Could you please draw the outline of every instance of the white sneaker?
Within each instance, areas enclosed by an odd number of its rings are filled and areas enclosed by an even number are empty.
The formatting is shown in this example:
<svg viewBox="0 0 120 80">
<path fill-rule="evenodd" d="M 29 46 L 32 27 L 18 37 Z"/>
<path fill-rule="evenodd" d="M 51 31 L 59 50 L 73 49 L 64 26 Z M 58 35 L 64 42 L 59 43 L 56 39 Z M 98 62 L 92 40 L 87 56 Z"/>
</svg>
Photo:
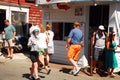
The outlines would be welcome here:
<svg viewBox="0 0 120 80">
<path fill-rule="evenodd" d="M 81 68 L 80 67 L 75 69 L 77 70 L 73 73 L 75 77 L 78 73 L 79 73 Z"/>
<path fill-rule="evenodd" d="M 69 74 L 71 74 L 71 75 L 77 70 L 75 69 L 71 70 L 70 70 Z"/>
</svg>

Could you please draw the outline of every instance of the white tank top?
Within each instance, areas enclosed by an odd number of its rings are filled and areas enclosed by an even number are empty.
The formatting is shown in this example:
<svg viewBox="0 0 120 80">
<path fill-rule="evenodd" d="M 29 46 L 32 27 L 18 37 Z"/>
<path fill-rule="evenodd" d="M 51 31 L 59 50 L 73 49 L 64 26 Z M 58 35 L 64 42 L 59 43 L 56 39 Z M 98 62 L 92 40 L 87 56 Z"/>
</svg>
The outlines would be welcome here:
<svg viewBox="0 0 120 80">
<path fill-rule="evenodd" d="M 95 44 L 95 48 L 103 48 L 101 49 L 105 48 L 105 34 L 103 32 L 103 35 L 102 35 L 97 32 L 96 33 L 96 39 Z"/>
</svg>

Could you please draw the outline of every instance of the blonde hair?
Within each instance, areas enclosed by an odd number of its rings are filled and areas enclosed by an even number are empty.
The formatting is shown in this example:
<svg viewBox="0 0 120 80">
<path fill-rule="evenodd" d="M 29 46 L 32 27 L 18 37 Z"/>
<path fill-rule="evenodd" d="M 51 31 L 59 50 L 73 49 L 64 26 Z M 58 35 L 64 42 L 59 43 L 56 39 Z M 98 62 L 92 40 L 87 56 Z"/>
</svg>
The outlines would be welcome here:
<svg viewBox="0 0 120 80">
<path fill-rule="evenodd" d="M 42 33 L 46 32 L 45 31 L 44 26 L 43 25 L 39 25 L 40 31 Z"/>
<path fill-rule="evenodd" d="M 46 25 L 46 30 L 51 30 L 51 25 L 49 24 Z"/>
<path fill-rule="evenodd" d="M 80 28 L 80 22 L 75 21 L 74 24 L 75 26 L 79 26 Z"/>
</svg>

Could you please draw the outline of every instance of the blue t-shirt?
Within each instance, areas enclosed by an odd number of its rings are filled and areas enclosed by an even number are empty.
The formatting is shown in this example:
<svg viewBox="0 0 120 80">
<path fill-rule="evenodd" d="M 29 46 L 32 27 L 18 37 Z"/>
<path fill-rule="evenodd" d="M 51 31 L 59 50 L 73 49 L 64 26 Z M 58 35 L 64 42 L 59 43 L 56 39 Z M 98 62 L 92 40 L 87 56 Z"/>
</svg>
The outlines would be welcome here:
<svg viewBox="0 0 120 80">
<path fill-rule="evenodd" d="M 75 28 L 71 30 L 69 36 L 67 37 L 71 38 L 71 44 L 80 44 L 80 43 L 83 39 L 83 35 L 82 31 L 78 28 Z"/>
<path fill-rule="evenodd" d="M 16 30 L 14 26 L 12 25 L 10 25 L 4 28 L 5 34 L 5 38 L 8 39 L 12 39 L 14 34 L 13 34 Z"/>
</svg>

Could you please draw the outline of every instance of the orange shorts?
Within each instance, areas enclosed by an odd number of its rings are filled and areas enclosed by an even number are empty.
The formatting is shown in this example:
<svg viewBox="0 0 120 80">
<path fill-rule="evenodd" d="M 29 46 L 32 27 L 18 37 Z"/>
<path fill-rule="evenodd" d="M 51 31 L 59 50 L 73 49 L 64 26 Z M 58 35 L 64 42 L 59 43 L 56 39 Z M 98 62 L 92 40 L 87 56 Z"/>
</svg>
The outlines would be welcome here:
<svg viewBox="0 0 120 80">
<path fill-rule="evenodd" d="M 69 49 L 67 54 L 67 58 L 70 59 L 72 58 L 73 60 L 77 61 L 81 50 L 81 45 L 76 44 L 72 44 L 74 45 L 71 45 Z"/>
</svg>

